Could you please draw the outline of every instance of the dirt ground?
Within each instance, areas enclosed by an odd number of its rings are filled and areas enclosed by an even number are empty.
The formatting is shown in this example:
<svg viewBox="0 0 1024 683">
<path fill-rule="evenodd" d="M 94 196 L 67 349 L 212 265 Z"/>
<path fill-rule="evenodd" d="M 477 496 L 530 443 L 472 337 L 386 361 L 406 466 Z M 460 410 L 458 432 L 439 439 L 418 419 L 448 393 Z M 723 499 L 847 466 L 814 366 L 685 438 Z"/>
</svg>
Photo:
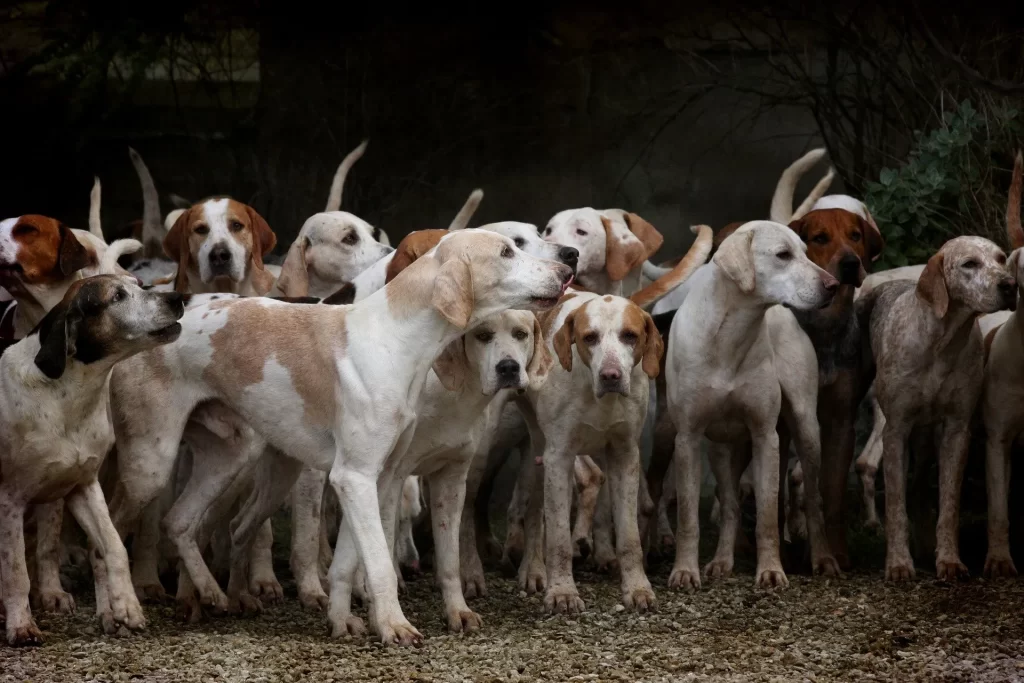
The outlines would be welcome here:
<svg viewBox="0 0 1024 683">
<path fill-rule="evenodd" d="M 940 584 L 925 572 L 911 585 L 895 586 L 883 583 L 880 571 L 851 574 L 833 581 L 790 575 L 790 588 L 773 593 L 754 590 L 752 571 L 743 567 L 735 578 L 708 585 L 694 595 L 670 592 L 666 587 L 669 562 L 651 567 L 651 577 L 660 602 L 656 613 L 640 616 L 623 611 L 615 581 L 606 576 L 578 571 L 578 585 L 588 610 L 578 618 L 544 616 L 540 598 L 519 593 L 514 580 L 497 573 L 488 573 L 490 595 L 472 605 L 484 618 L 484 631 L 470 636 L 446 635 L 440 600 L 429 573 L 410 582 L 403 603 L 408 617 L 426 636 L 422 649 L 386 649 L 367 638 L 330 640 L 324 615 L 304 611 L 294 598 L 294 587 L 286 582 L 286 601 L 251 619 L 212 618 L 194 626 L 175 621 L 172 607 L 147 607 L 148 631 L 125 638 L 103 636 L 92 616 L 92 606 L 82 596 L 77 614 L 71 617 L 37 616 L 46 639 L 44 647 L 19 651 L 0 645 L 0 681 L 425 681 L 853 681 L 857 680 L 986 681 L 1024 680 L 1024 580 L 991 582 L 976 578 L 956 586 Z"/>
</svg>

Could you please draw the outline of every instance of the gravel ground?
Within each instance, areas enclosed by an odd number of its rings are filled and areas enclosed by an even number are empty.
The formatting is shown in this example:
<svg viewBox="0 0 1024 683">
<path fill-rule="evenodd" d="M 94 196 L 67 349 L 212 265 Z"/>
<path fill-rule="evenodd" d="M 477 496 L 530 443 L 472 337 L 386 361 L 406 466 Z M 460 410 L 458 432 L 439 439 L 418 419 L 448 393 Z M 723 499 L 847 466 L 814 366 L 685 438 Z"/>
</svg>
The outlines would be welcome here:
<svg viewBox="0 0 1024 683">
<path fill-rule="evenodd" d="M 102 636 L 83 597 L 77 614 L 69 618 L 37 614 L 47 642 L 42 648 L 18 651 L 0 645 L 0 681 L 142 680 L 151 681 L 615 681 L 789 681 L 864 680 L 993 681 L 1024 680 L 1024 581 L 992 582 L 977 579 L 955 586 L 939 584 L 926 574 L 908 586 L 886 585 L 879 572 L 852 574 L 836 582 L 790 575 L 791 588 L 771 594 L 753 589 L 751 572 L 705 587 L 695 595 L 668 592 L 665 586 L 669 565 L 659 563 L 650 572 L 660 603 L 656 614 L 636 615 L 622 611 L 616 583 L 605 576 L 577 572 L 579 588 L 589 610 L 577 619 L 544 616 L 539 598 L 520 595 L 514 581 L 496 573 L 488 574 L 490 596 L 473 604 L 484 618 L 484 631 L 468 637 L 446 635 L 440 600 L 429 574 L 410 582 L 403 603 L 408 617 L 427 637 L 420 649 L 385 649 L 367 639 L 329 640 L 324 615 L 305 612 L 294 599 L 294 587 L 286 585 L 287 600 L 253 619 L 217 618 L 190 627 L 175 621 L 172 607 L 147 607 L 148 631 L 124 638 Z"/>
</svg>

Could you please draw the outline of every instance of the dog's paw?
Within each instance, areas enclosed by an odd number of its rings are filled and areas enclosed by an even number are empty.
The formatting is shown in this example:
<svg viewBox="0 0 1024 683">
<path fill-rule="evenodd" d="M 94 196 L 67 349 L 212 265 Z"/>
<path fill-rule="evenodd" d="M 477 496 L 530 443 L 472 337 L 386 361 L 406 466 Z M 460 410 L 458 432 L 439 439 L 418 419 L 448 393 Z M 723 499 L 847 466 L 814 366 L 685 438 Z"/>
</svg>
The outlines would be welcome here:
<svg viewBox="0 0 1024 683">
<path fill-rule="evenodd" d="M 916 575 L 912 560 L 908 559 L 888 561 L 886 563 L 885 576 L 886 580 L 896 582 L 901 582 L 913 580 Z"/>
<path fill-rule="evenodd" d="M 328 595 L 322 590 L 301 590 L 298 595 L 299 603 L 306 609 L 316 611 L 324 611 L 328 608 L 329 602 Z"/>
<path fill-rule="evenodd" d="M 332 622 L 331 638 L 340 638 L 348 636 L 360 636 L 365 635 L 366 629 L 363 620 L 358 617 L 350 616 L 337 622 Z"/>
<path fill-rule="evenodd" d="M 574 586 L 558 586 L 550 588 L 545 596 L 545 608 L 548 613 L 555 614 L 577 614 L 585 610 L 585 605 Z"/>
<path fill-rule="evenodd" d="M 134 588 L 137 598 L 142 604 L 149 604 L 160 605 L 169 603 L 171 599 L 161 584 L 157 583 L 155 584 L 145 584 L 135 585 Z"/>
<path fill-rule="evenodd" d="M 603 573 L 611 575 L 617 575 L 619 571 L 619 564 L 617 558 L 613 555 L 606 557 L 599 557 L 595 556 L 596 569 L 598 573 Z"/>
<path fill-rule="evenodd" d="M 486 597 L 487 593 L 485 578 L 482 573 L 472 572 L 463 577 L 463 589 L 465 600 Z"/>
<path fill-rule="evenodd" d="M 194 624 L 199 622 L 202 618 L 202 610 L 197 597 L 193 594 L 185 597 L 179 597 L 176 601 L 176 618 L 188 624 Z"/>
<path fill-rule="evenodd" d="M 30 647 L 42 645 L 43 641 L 42 634 L 34 621 L 30 618 L 27 624 L 19 627 L 8 625 L 6 631 L 6 635 L 8 644 L 13 647 Z"/>
<path fill-rule="evenodd" d="M 719 559 L 713 560 L 706 565 L 704 569 L 704 577 L 710 581 L 727 578 L 732 575 L 733 565 L 732 557 L 727 559 Z"/>
<path fill-rule="evenodd" d="M 936 564 L 936 572 L 938 581 L 953 582 L 969 578 L 969 572 L 966 566 L 960 561 L 958 557 L 954 557 L 949 559 L 939 559 Z"/>
<path fill-rule="evenodd" d="M 1016 577 L 1018 574 L 1013 561 L 1009 554 L 994 554 L 990 553 L 986 558 L 984 569 L 984 576 L 988 578 L 1009 578 Z"/>
<path fill-rule="evenodd" d="M 653 591 L 650 586 L 644 586 L 631 590 L 624 591 L 622 601 L 627 610 L 635 611 L 640 613 L 644 613 L 655 610 L 657 606 L 657 600 Z"/>
<path fill-rule="evenodd" d="M 41 592 L 39 596 L 40 609 L 45 612 L 61 614 L 74 614 L 76 607 L 73 595 L 62 590 L 49 591 Z"/>
<path fill-rule="evenodd" d="M 674 568 L 670 575 L 667 586 L 671 589 L 680 589 L 689 592 L 693 592 L 699 590 L 701 586 L 701 582 L 698 570 L 694 569 Z"/>
<path fill-rule="evenodd" d="M 546 586 L 546 569 L 542 566 L 538 568 L 526 568 L 526 571 L 520 572 L 519 581 L 520 590 L 524 590 L 530 595 L 543 592 Z"/>
<path fill-rule="evenodd" d="M 831 555 L 826 555 L 816 559 L 812 562 L 814 575 L 821 575 L 827 577 L 837 577 L 841 575 L 840 565 L 836 558 Z"/>
<path fill-rule="evenodd" d="M 780 568 L 758 569 L 755 584 L 757 588 L 764 589 L 772 589 L 788 587 L 789 583 L 784 571 Z"/>
<path fill-rule="evenodd" d="M 397 619 L 386 620 L 379 624 L 377 629 L 381 638 L 381 642 L 388 646 L 396 646 L 407 647 L 414 646 L 418 647 L 422 645 L 423 635 L 404 618 L 395 618 Z"/>
<path fill-rule="evenodd" d="M 256 580 L 251 581 L 249 587 L 249 593 L 260 600 L 264 605 L 275 604 L 279 603 L 283 601 L 283 588 L 274 576 L 273 578 Z"/>
<path fill-rule="evenodd" d="M 449 631 L 453 633 L 471 633 L 479 631 L 483 625 L 482 618 L 476 613 L 470 610 L 458 610 L 460 611 L 451 612 L 447 615 Z"/>
<path fill-rule="evenodd" d="M 237 616 L 249 617 L 258 615 L 262 612 L 264 606 L 261 600 L 250 593 L 243 592 L 236 596 L 232 596 L 229 600 L 228 613 Z"/>
</svg>

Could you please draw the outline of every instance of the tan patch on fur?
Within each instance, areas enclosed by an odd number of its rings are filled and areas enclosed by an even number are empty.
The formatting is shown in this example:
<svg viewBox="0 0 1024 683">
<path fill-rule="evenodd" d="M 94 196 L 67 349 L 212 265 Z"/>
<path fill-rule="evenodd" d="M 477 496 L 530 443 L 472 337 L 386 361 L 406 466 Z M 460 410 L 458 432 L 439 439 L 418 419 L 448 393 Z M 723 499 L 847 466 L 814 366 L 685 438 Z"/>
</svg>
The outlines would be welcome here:
<svg viewBox="0 0 1024 683">
<path fill-rule="evenodd" d="M 436 246 L 445 235 L 449 234 L 448 230 L 432 229 L 415 231 L 410 233 L 400 242 L 392 259 L 388 265 L 386 272 L 385 283 L 389 283 L 400 273 L 417 260 Z"/>
<path fill-rule="evenodd" d="M 660 371 L 660 364 L 664 349 L 663 340 L 651 316 L 636 305 L 631 303 L 623 310 L 623 319 L 622 332 L 631 332 L 637 336 L 637 342 L 634 348 L 634 365 L 642 361 L 642 368 L 649 378 L 656 378 Z"/>
<path fill-rule="evenodd" d="M 63 281 L 79 269 L 98 263 L 96 254 L 88 247 L 79 242 L 70 229 L 54 218 L 32 214 L 19 217 L 12 231 L 12 240 L 18 244 L 17 260 L 22 270 L 21 279 L 28 284 L 51 284 Z M 32 227 L 36 230 L 25 229 L 18 230 L 19 226 Z"/>
<path fill-rule="evenodd" d="M 606 254 L 605 269 L 611 281 L 619 281 L 623 279 L 634 269 L 641 266 L 646 257 L 646 251 L 644 245 L 640 242 L 626 242 L 617 236 L 610 220 L 602 215 L 601 220 L 606 236 Z"/>
<path fill-rule="evenodd" d="M 345 350 L 348 341 L 344 310 L 312 304 L 263 305 L 257 300 L 240 299 L 212 303 L 210 309 L 226 308 L 230 319 L 227 324 L 212 334 L 209 340 L 214 353 L 203 377 L 206 381 L 222 390 L 228 399 L 236 401 L 241 398 L 246 388 L 264 381 L 264 366 L 272 358 L 289 372 L 293 387 L 302 398 L 306 424 L 313 427 L 330 428 L 334 427 L 336 398 L 334 394 L 338 379 L 333 357 Z"/>
</svg>

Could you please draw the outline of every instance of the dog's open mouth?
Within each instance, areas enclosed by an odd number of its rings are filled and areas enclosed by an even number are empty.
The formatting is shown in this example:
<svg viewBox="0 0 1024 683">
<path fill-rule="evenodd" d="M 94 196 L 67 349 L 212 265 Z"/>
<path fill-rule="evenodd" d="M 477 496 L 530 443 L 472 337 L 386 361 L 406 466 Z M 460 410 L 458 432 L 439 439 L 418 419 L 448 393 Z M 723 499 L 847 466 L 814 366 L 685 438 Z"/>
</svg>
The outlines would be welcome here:
<svg viewBox="0 0 1024 683">
<path fill-rule="evenodd" d="M 177 338 L 182 329 L 180 323 L 175 322 L 168 326 L 148 333 L 150 337 L 160 340 L 172 340 Z"/>
</svg>

